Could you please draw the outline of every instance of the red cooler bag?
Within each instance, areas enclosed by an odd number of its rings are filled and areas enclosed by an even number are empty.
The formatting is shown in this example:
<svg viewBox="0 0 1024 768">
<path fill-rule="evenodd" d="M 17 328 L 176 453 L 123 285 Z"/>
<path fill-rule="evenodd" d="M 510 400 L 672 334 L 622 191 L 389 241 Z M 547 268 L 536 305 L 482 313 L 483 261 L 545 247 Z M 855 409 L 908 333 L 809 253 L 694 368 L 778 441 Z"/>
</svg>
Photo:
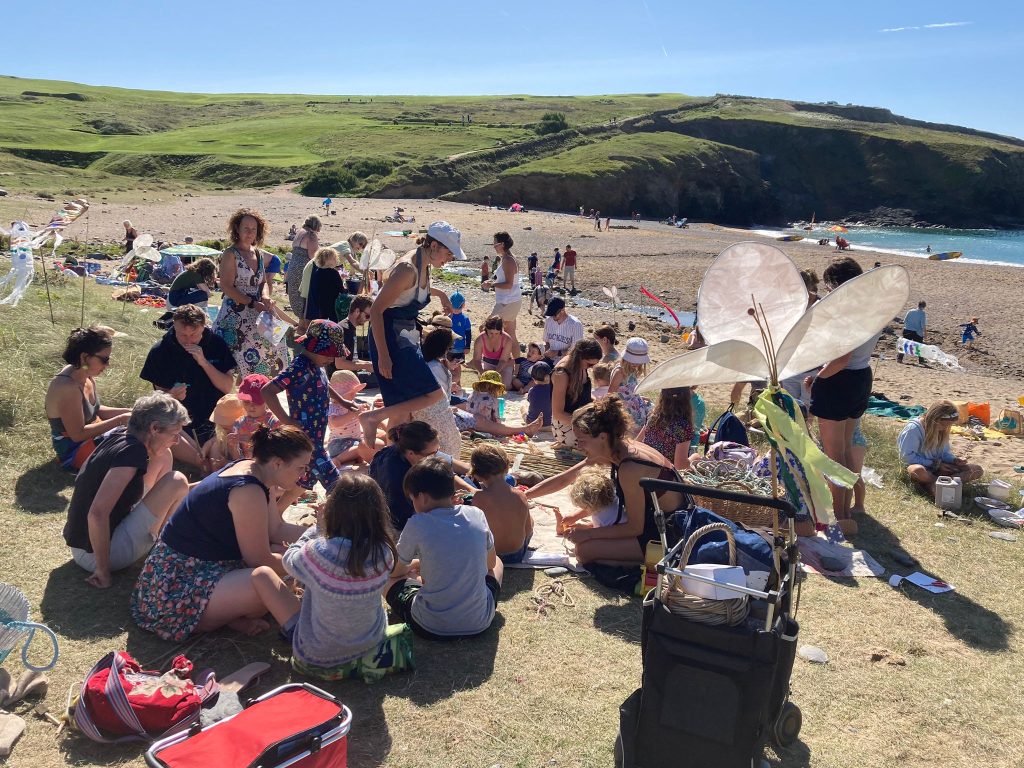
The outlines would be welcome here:
<svg viewBox="0 0 1024 768">
<path fill-rule="evenodd" d="M 146 763 L 152 768 L 274 768 L 281 766 L 300 768 L 345 768 L 347 764 L 347 737 L 352 717 L 350 710 L 329 693 L 307 684 L 290 684 L 278 688 L 253 701 L 241 712 L 204 729 L 195 726 L 190 730 L 156 742 L 146 753 Z"/>
</svg>

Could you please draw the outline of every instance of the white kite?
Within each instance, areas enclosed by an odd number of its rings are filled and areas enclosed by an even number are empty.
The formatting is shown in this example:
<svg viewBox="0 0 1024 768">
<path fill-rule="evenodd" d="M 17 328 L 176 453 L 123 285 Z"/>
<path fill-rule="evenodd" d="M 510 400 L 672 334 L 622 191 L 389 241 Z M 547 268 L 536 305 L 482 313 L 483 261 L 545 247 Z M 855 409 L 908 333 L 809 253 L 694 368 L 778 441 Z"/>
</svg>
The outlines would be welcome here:
<svg viewBox="0 0 1024 768">
<path fill-rule="evenodd" d="M 897 353 L 907 356 L 914 356 L 943 366 L 951 370 L 964 370 L 956 357 L 942 351 L 937 345 L 927 345 L 900 337 L 896 342 Z"/>
<path fill-rule="evenodd" d="M 385 248 L 376 237 L 370 243 L 363 251 L 360 258 L 360 268 L 362 272 L 373 271 L 387 271 L 392 267 L 397 259 L 396 253 L 389 248 Z"/>
<path fill-rule="evenodd" d="M 55 251 L 62 241 L 62 230 L 86 212 L 89 206 L 85 198 L 65 203 L 51 218 L 47 224 L 34 232 L 25 221 L 16 221 L 10 233 L 0 227 L 0 233 L 11 236 L 10 254 L 12 261 L 11 267 L 6 276 L 0 280 L 0 291 L 5 290 L 9 283 L 13 283 L 13 288 L 9 294 L 0 300 L 0 305 L 17 306 L 34 278 L 34 264 L 33 251 L 39 249 L 52 237 L 53 241 L 50 257 L 55 257 Z"/>
</svg>

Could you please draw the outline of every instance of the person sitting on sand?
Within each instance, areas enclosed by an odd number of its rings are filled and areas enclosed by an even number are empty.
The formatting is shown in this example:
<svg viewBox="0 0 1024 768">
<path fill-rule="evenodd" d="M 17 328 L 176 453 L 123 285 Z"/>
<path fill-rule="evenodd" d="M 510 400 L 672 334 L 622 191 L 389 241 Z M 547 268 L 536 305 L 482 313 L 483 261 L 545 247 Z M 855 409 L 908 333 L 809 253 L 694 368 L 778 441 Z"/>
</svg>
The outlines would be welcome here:
<svg viewBox="0 0 1024 768">
<path fill-rule="evenodd" d="M 932 404 L 924 415 L 910 421 L 900 433 L 897 443 L 900 457 L 906 467 L 909 477 L 930 496 L 934 496 L 936 479 L 940 476 L 959 478 L 965 483 L 982 478 L 983 469 L 955 456 L 950 448 L 949 435 L 951 427 L 958 423 L 959 415 L 957 407 L 951 401 L 941 400 Z"/>
<path fill-rule="evenodd" d="M 474 494 L 472 504 L 483 511 L 494 538 L 494 549 L 504 565 L 521 563 L 526 554 L 533 531 L 533 523 L 528 503 L 522 492 L 511 487 L 505 479 L 510 467 L 507 453 L 499 445 L 483 444 L 474 449 L 470 457 L 472 479 L 481 486 L 481 490 Z"/>
<path fill-rule="evenodd" d="M 167 301 L 168 308 L 172 309 L 190 304 L 206 309 L 211 293 L 217 285 L 217 273 L 216 264 L 210 258 L 201 258 L 196 260 L 174 278 L 170 285 Z"/>
<path fill-rule="evenodd" d="M 601 351 L 599 344 L 593 339 L 582 339 L 574 344 L 568 354 L 560 360 L 554 368 L 551 376 L 552 386 L 551 413 L 555 437 L 558 444 L 571 448 L 577 447 L 572 422 L 574 412 L 593 401 L 589 369 L 600 363 Z"/>
<path fill-rule="evenodd" d="M 404 528 L 397 544 L 398 558 L 386 596 L 390 610 L 422 638 L 441 640 L 475 636 L 487 630 L 493 620 L 503 575 L 503 565 L 496 557 L 493 537 L 483 512 L 474 506 L 451 504 L 456 484 L 451 468 L 442 458 L 427 458 L 410 469 L 404 479 L 404 489 L 416 512 Z"/>
<path fill-rule="evenodd" d="M 598 467 L 592 467 L 582 470 L 570 488 L 570 499 L 577 508 L 573 514 L 562 515 L 560 510 L 554 509 L 556 519 L 556 534 L 560 536 L 574 528 L 592 528 L 620 524 L 618 504 L 614 483 L 607 472 Z"/>
<path fill-rule="evenodd" d="M 653 502 L 640 486 L 640 480 L 647 478 L 678 481 L 679 475 L 669 461 L 656 450 L 628 437 L 629 422 L 621 398 L 613 394 L 575 412 L 572 423 L 580 449 L 587 457 L 573 467 L 534 486 L 526 494 L 529 499 L 535 499 L 558 491 L 572 484 L 585 468 L 595 465 L 605 465 L 616 488 L 618 514 L 616 524 L 594 528 L 574 527 L 566 536 L 575 544 L 577 560 L 582 563 L 595 562 L 619 565 L 643 563 L 646 542 L 659 540 Z M 682 494 L 675 491 L 667 491 L 658 496 L 658 502 L 661 509 L 667 512 L 681 508 L 685 500 Z"/>
<path fill-rule="evenodd" d="M 111 573 L 129 567 L 148 553 L 168 516 L 188 490 L 188 480 L 174 469 L 170 448 L 177 441 L 188 418 L 186 409 L 166 393 L 153 393 L 136 399 L 126 426 L 117 428 L 108 433 L 87 459 L 77 475 L 63 535 L 76 564 L 91 573 L 86 582 L 102 590 L 112 585 Z"/>
<path fill-rule="evenodd" d="M 253 458 L 231 463 L 194 486 L 168 521 L 140 573 L 131 598 L 131 615 L 140 628 L 155 633 L 162 639 L 181 642 L 197 632 L 209 632 L 225 626 L 247 635 L 257 635 L 270 628 L 263 617 L 269 610 L 252 584 L 253 569 L 266 565 L 282 576 L 286 574 L 280 554 L 273 552 L 270 545 L 295 542 L 305 531 L 303 527 L 283 522 L 271 495 L 271 488 L 294 489 L 314 454 L 312 442 L 302 430 L 289 424 L 271 428 L 259 427 L 253 435 Z"/>
<path fill-rule="evenodd" d="M 506 437 L 522 433 L 531 436 L 537 433 L 543 426 L 543 419 L 539 416 L 521 427 L 504 425 L 500 417 L 500 409 L 498 400 L 505 394 L 505 389 L 496 372 L 491 371 L 484 373 L 478 381 L 474 383 L 473 390 L 468 403 L 469 412 L 454 408 L 455 419 L 460 431 L 473 430 L 501 437 Z"/>
<path fill-rule="evenodd" d="M 67 364 L 50 382 L 44 399 L 46 415 L 50 424 L 52 444 L 58 461 L 63 468 L 76 473 L 95 449 L 99 438 L 114 427 L 127 425 L 131 409 L 103 406 L 94 379 L 107 370 L 110 364 L 113 334 L 110 329 L 96 326 L 86 328 L 75 328 L 69 335 L 62 357 Z"/>
<path fill-rule="evenodd" d="M 510 334 L 505 331 L 503 319 L 497 315 L 491 315 L 484 323 L 480 333 L 474 341 L 472 351 L 472 359 L 468 366 L 479 372 L 496 371 L 505 387 L 510 387 L 515 368 L 514 355 L 519 350 Z"/>
</svg>

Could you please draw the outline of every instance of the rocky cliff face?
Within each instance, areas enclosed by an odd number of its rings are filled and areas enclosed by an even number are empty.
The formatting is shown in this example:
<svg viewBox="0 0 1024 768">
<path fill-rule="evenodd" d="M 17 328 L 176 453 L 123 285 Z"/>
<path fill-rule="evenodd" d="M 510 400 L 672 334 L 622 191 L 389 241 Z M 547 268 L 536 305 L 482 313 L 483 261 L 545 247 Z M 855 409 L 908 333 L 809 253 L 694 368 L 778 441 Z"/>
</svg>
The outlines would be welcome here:
<svg viewBox="0 0 1024 768">
<path fill-rule="evenodd" d="M 580 204 L 620 217 L 638 209 L 649 217 L 676 215 L 731 224 L 774 223 L 805 219 L 815 212 L 819 220 L 841 219 L 855 212 L 887 208 L 904 210 L 907 220 L 960 227 L 1024 227 L 1024 141 L 949 126 L 934 126 L 900 117 L 881 109 L 798 104 L 722 97 L 579 133 L 572 132 L 404 172 L 404 178 L 387 180 L 376 193 L 386 196 L 442 196 L 465 201 L 518 201 L 530 206 L 574 211 Z M 663 137 L 672 135 L 681 137 L 677 147 Z"/>
</svg>

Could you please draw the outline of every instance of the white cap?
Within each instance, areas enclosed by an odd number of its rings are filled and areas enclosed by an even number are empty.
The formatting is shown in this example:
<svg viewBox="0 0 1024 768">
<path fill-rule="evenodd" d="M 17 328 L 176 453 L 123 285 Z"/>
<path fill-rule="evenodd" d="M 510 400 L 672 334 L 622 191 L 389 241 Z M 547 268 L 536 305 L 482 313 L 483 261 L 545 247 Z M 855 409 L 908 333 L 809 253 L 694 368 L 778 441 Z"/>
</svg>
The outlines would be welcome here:
<svg viewBox="0 0 1024 768">
<path fill-rule="evenodd" d="M 450 250 L 456 260 L 467 260 L 467 257 L 461 247 L 461 232 L 446 221 L 439 221 L 430 224 L 427 231 L 427 235 L 440 243 Z"/>
</svg>

